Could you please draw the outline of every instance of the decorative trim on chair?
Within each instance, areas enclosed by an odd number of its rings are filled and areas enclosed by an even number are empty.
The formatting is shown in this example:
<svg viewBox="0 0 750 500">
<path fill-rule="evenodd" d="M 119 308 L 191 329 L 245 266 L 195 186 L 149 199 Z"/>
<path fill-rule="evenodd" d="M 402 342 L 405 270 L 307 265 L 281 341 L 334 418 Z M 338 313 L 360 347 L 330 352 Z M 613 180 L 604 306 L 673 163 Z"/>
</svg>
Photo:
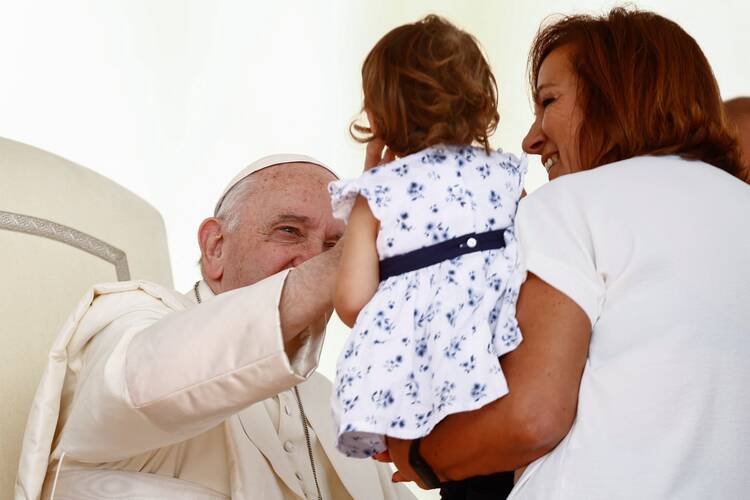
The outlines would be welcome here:
<svg viewBox="0 0 750 500">
<path fill-rule="evenodd" d="M 125 281 L 130 280 L 130 275 L 127 257 L 125 252 L 105 242 L 87 234 L 67 226 L 44 219 L 31 216 L 4 211 L 0 211 L 0 229 L 29 234 L 55 240 L 83 251 L 102 259 L 114 265 L 118 281 Z"/>
</svg>

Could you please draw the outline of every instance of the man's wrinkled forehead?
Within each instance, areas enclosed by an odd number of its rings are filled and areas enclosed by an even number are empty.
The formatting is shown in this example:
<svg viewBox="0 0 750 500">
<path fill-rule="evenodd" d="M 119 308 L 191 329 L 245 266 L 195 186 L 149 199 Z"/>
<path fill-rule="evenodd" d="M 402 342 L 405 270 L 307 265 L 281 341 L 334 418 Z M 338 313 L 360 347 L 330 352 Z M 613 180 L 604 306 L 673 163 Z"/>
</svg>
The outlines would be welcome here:
<svg viewBox="0 0 750 500">
<path fill-rule="evenodd" d="M 217 215 L 224 201 L 229 193 L 239 184 L 250 176 L 255 176 L 258 172 L 265 171 L 276 173 L 281 168 L 285 166 L 299 165 L 303 165 L 311 169 L 327 171 L 335 179 L 339 178 L 335 172 L 323 163 L 311 157 L 305 155 L 291 154 L 277 154 L 264 157 L 252 163 L 239 172 L 229 183 L 222 193 L 215 207 L 214 215 Z"/>
<path fill-rule="evenodd" d="M 331 226 L 333 220 L 327 185 L 336 178 L 327 170 L 307 165 L 293 164 L 285 164 L 265 169 L 249 176 L 241 183 L 237 190 L 230 192 L 221 211 L 228 209 L 228 203 L 236 204 L 244 222 L 262 232 L 271 232 L 275 226 L 282 225 L 294 226 L 306 233 L 311 230 L 322 230 L 329 234 L 331 231 L 340 232 L 340 228 Z"/>
<path fill-rule="evenodd" d="M 304 200 L 312 196 L 324 196 L 326 201 L 330 203 L 327 187 L 329 183 L 336 179 L 331 172 L 325 169 L 307 164 L 284 164 L 270 167 L 252 174 L 243 181 L 249 183 L 248 188 L 243 190 L 245 195 L 253 199 L 264 199 L 268 202 L 288 202 L 292 200 Z"/>
</svg>

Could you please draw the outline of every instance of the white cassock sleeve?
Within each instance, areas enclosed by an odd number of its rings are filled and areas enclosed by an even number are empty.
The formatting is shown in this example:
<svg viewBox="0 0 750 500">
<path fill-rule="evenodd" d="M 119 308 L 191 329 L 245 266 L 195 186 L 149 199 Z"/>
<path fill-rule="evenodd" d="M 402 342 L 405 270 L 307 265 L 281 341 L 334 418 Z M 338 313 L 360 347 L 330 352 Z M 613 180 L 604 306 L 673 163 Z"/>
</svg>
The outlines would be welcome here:
<svg viewBox="0 0 750 500">
<path fill-rule="evenodd" d="M 318 362 L 326 321 L 323 317 L 285 347 L 280 329 L 279 302 L 288 270 L 250 286 L 224 293 L 198 306 L 176 312 L 157 298 L 141 292 L 107 295 L 96 299 L 79 328 L 100 330 L 70 365 L 75 375 L 75 392 L 62 400 L 72 399 L 60 415 L 64 422 L 56 451 L 86 462 L 105 462 L 125 459 L 143 452 L 177 443 L 210 429 L 229 416 L 300 382 L 312 373 Z M 112 320 L 112 309 L 122 311 Z"/>
</svg>

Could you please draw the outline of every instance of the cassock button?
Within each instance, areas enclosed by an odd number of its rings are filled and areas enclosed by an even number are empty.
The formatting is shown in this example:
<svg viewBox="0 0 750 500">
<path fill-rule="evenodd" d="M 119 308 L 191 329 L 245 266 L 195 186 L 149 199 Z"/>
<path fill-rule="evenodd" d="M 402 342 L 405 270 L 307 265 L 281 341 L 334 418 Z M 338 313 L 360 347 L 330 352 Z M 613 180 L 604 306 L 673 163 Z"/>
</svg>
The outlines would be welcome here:
<svg viewBox="0 0 750 500">
<path fill-rule="evenodd" d="M 466 245 L 470 248 L 475 248 L 477 244 L 477 240 L 475 238 L 471 237 L 467 239 Z"/>
<path fill-rule="evenodd" d="M 290 441 L 286 441 L 283 446 L 284 450 L 287 452 L 292 452 L 294 449 L 294 444 Z"/>
</svg>

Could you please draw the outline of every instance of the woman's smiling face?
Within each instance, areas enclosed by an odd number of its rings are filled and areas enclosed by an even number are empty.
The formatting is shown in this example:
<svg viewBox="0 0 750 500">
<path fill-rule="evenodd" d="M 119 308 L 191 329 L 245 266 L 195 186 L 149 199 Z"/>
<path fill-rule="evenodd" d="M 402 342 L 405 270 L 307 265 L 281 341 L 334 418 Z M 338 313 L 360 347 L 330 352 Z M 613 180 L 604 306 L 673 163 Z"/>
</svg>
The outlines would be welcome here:
<svg viewBox="0 0 750 500">
<path fill-rule="evenodd" d="M 535 119 L 523 142 L 523 148 L 526 153 L 541 155 L 542 164 L 548 172 L 550 180 L 565 174 L 582 170 L 580 163 L 578 133 L 582 120 L 582 112 L 578 98 L 578 80 L 571 63 L 572 49 L 571 45 L 564 45 L 551 51 L 541 64 L 537 79 L 537 88 L 533 90 L 535 97 Z"/>
</svg>

